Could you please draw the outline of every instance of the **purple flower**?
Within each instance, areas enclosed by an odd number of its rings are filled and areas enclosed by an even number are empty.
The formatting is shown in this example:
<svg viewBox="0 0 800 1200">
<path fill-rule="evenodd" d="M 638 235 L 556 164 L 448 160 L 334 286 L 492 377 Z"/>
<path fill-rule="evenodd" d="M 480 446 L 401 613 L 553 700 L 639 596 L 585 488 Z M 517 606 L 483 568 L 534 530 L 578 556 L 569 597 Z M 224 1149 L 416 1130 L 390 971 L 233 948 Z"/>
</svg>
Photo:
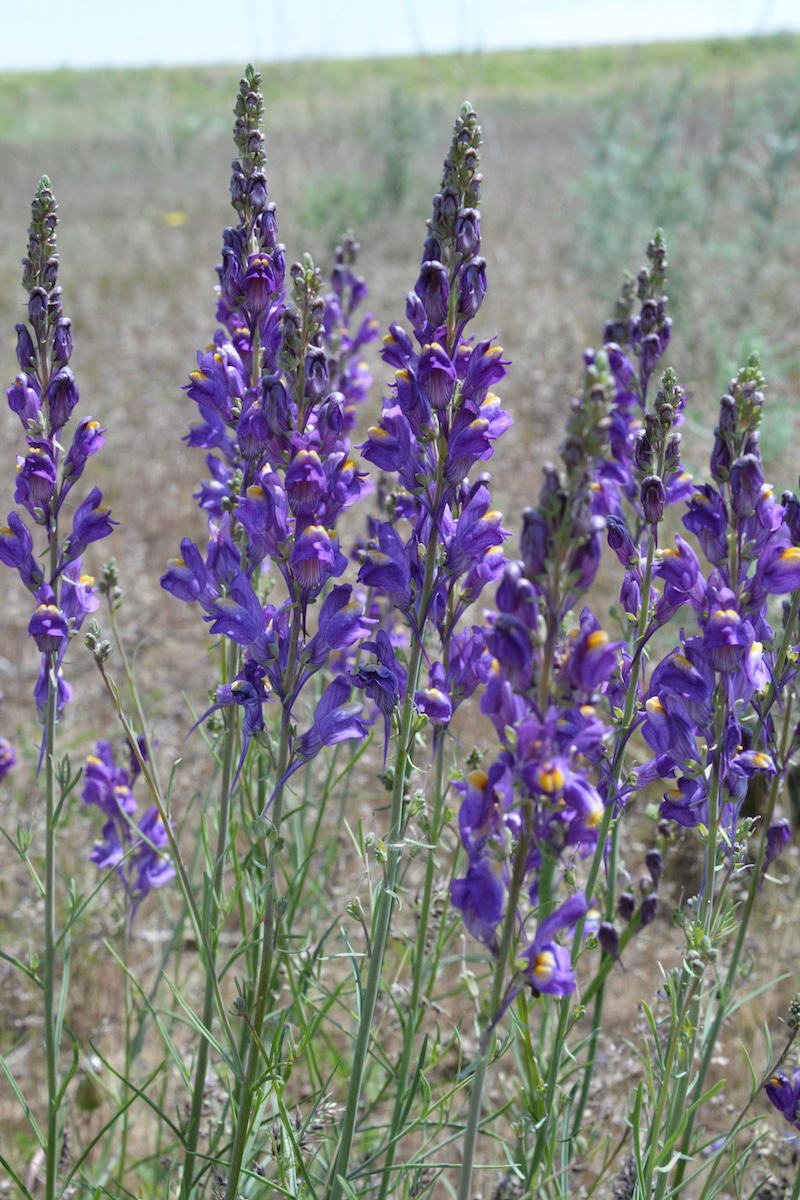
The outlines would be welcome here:
<svg viewBox="0 0 800 1200">
<path fill-rule="evenodd" d="M 361 719 L 360 715 L 364 706 L 357 702 L 349 702 L 351 683 L 339 676 L 329 684 L 322 696 L 315 712 L 313 726 L 299 739 L 298 752 L 306 759 L 314 757 L 323 747 L 337 744 L 341 741 L 364 737 L 368 732 L 370 723 Z"/>
<path fill-rule="evenodd" d="M 66 560 L 72 560 L 83 554 L 88 544 L 108 536 L 117 522 L 110 519 L 110 508 L 102 503 L 102 494 L 96 486 L 74 512 L 72 532 L 66 542 L 64 555 Z"/>
<path fill-rule="evenodd" d="M 572 643 L 566 668 L 566 676 L 574 688 L 587 692 L 594 691 L 607 681 L 617 665 L 617 652 L 623 643 L 619 642 L 611 642 L 588 607 L 583 608 L 580 620 L 580 630 Z"/>
<path fill-rule="evenodd" d="M 553 942 L 553 934 L 561 929 L 572 928 L 587 914 L 589 906 L 584 892 L 578 892 L 569 898 L 538 926 L 533 942 L 517 958 L 517 968 L 536 992 L 561 996 L 569 994 L 575 990 L 576 984 L 569 950 Z"/>
<path fill-rule="evenodd" d="M 290 558 L 291 569 L 298 586 L 303 593 L 316 595 L 329 578 L 341 575 L 346 566 L 346 561 L 338 546 L 338 539 L 321 525 L 309 525 L 301 533 L 297 534 Z"/>
<path fill-rule="evenodd" d="M 29 623 L 28 634 L 35 639 L 38 649 L 44 654 L 52 654 L 61 651 L 69 636 L 69 627 L 63 613 L 56 604 L 40 604 Z"/>
<path fill-rule="evenodd" d="M 758 561 L 757 576 L 759 584 L 767 594 L 782 594 L 800 589 L 800 547 L 792 545 L 790 546 L 769 548 L 761 556 Z"/>
<path fill-rule="evenodd" d="M 135 869 L 135 877 L 129 886 L 135 907 L 144 899 L 151 889 L 161 887 L 175 876 L 176 872 L 165 851 L 168 845 L 168 835 L 157 809 L 155 805 L 147 810 L 138 825 L 140 837 L 134 846 L 130 864 L 131 875 Z"/>
<path fill-rule="evenodd" d="M 216 635 L 224 635 L 241 645 L 246 646 L 254 642 L 264 630 L 264 611 L 248 577 L 244 572 L 240 572 L 231 579 L 229 596 L 220 596 L 216 599 L 213 610 L 203 619 L 211 623 L 210 632 Z"/>
<path fill-rule="evenodd" d="M 52 376 L 44 396 L 48 406 L 50 428 L 52 432 L 57 432 L 67 423 L 74 408 L 78 402 L 79 396 L 73 373 L 69 367 L 64 366 Z"/>
<path fill-rule="evenodd" d="M 189 538 L 181 540 L 182 557 L 168 560 L 167 571 L 161 578 L 160 583 L 163 588 L 180 599 L 187 602 L 199 601 L 203 607 L 210 609 L 217 595 L 216 589 L 209 586 L 207 569 L 203 558 L 198 549 Z"/>
<path fill-rule="evenodd" d="M 783 1071 L 779 1070 L 772 1076 L 765 1086 L 765 1090 L 769 1100 L 783 1115 L 786 1120 L 796 1128 L 800 1130 L 800 1069 L 796 1068 L 793 1072 L 791 1082 Z"/>
<path fill-rule="evenodd" d="M 500 862 L 489 857 L 473 857 L 470 861 L 466 876 L 450 882 L 450 899 L 453 906 L 461 911 L 465 926 L 473 937 L 486 944 L 491 943 L 502 916 L 504 899 L 503 869 Z"/>
</svg>

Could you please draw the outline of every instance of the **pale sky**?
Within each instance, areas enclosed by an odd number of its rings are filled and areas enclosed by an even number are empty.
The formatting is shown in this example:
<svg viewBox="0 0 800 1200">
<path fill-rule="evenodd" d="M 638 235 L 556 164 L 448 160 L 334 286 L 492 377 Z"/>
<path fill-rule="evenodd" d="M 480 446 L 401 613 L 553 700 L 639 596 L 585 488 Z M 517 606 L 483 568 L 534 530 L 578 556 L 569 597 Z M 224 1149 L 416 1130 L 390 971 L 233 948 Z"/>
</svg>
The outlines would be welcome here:
<svg viewBox="0 0 800 1200">
<path fill-rule="evenodd" d="M 338 58 L 634 42 L 737 36 L 800 29 L 799 0 L 377 0 L 0 0 L 0 71 L 117 66 L 175 65 L 310 58 Z"/>
</svg>

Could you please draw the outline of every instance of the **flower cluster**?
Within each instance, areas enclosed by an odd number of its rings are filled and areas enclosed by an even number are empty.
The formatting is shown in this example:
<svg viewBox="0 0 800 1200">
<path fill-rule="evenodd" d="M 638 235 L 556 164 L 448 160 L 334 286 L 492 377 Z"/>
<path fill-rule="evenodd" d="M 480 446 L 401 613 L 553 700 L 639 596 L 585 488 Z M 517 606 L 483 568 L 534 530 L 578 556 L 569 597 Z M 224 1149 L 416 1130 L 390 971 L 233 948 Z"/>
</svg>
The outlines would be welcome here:
<svg viewBox="0 0 800 1200">
<path fill-rule="evenodd" d="M 95 755 L 88 757 L 85 765 L 82 797 L 85 803 L 98 806 L 107 818 L 102 830 L 102 840 L 95 843 L 90 859 L 101 870 L 115 869 L 132 903 L 132 915 L 152 888 L 160 887 L 174 877 L 175 871 L 166 852 L 168 841 L 166 830 L 155 806 L 148 809 L 136 824 L 134 817 L 138 806 L 132 789 L 139 772 L 139 765 L 132 755 L 130 771 L 115 764 L 112 748 L 107 741 L 98 741 Z"/>
<path fill-rule="evenodd" d="M 334 585 L 347 566 L 336 529 L 337 518 L 365 492 L 365 478 L 350 455 L 347 435 L 371 379 L 360 354 L 378 330 L 370 315 L 353 328 L 354 313 L 366 294 L 365 282 L 353 272 L 358 246 L 351 238 L 337 252 L 330 293 L 324 297 L 321 277 L 308 256 L 286 271 L 284 246 L 279 243 L 275 206 L 268 198 L 263 145 L 260 76 L 249 67 L 237 100 L 234 136 L 240 157 L 233 164 L 231 195 L 240 223 L 224 231 L 217 315 L 221 325 L 208 352 L 198 354 L 198 367 L 186 389 L 200 415 L 186 439 L 189 445 L 207 449 L 210 476 L 196 495 L 209 520 L 209 541 L 205 555 L 189 538 L 181 542 L 181 557 L 171 560 L 161 586 L 180 599 L 201 604 L 213 634 L 226 637 L 244 649 L 235 678 L 218 689 L 213 708 L 238 705 L 243 709 L 241 768 L 251 739 L 264 730 L 263 704 L 276 698 L 288 718 L 303 687 L 330 659 L 362 638 L 370 630 L 350 585 Z M 291 741 L 290 760 L 299 766 L 323 746 L 365 732 L 349 702 L 349 689 L 338 682 L 327 694 L 310 730 Z M 262 603 L 270 563 L 284 583 L 285 600 L 276 605 Z M 314 634 L 309 636 L 309 607 L 324 595 Z"/>
<path fill-rule="evenodd" d="M 562 470 L 546 465 L 538 508 L 523 513 L 522 561 L 506 564 L 496 595 L 497 609 L 486 644 L 491 667 L 481 709 L 493 722 L 502 750 L 488 769 L 472 773 L 464 786 L 459 820 L 461 839 L 468 858 L 466 874 L 452 883 L 451 898 L 471 933 L 497 953 L 499 926 L 513 916 L 521 922 L 522 949 L 517 951 L 504 1004 L 526 983 L 537 993 L 564 995 L 575 989 L 575 976 L 568 951 L 553 939 L 556 931 L 594 927 L 589 897 L 573 883 L 573 865 L 596 849 L 607 806 L 597 782 L 610 732 L 598 712 L 616 672 L 622 643 L 612 641 L 588 608 L 583 609 L 576 629 L 565 620 L 597 576 L 605 524 L 597 467 L 609 457 L 609 435 L 619 400 L 609 352 L 586 353 L 583 395 L 572 401 L 561 452 Z M 559 874 L 568 883 L 570 894 L 559 902 Z M 646 388 L 647 374 L 641 375 L 640 392 Z"/>
<path fill-rule="evenodd" d="M 793 615 L 783 630 L 784 651 L 780 652 L 769 607 L 770 597 L 797 591 L 800 586 L 800 550 L 791 517 L 797 502 L 790 493 L 779 505 L 763 476 L 758 435 L 764 381 L 754 356 L 723 396 L 710 466 L 712 482 L 693 488 L 682 523 L 698 544 L 700 553 L 678 535 L 672 547 L 642 555 L 639 563 L 653 563 L 649 587 L 639 598 L 640 635 L 622 673 L 627 675 L 654 631 L 685 607 L 693 612 L 695 630 L 682 630 L 679 644 L 660 660 L 636 689 L 635 718 L 626 732 L 637 725 L 653 756 L 630 783 L 640 787 L 656 778 L 672 781 L 661 808 L 662 816 L 688 827 L 719 822 L 728 846 L 733 847 L 739 813 L 751 779 L 782 773 L 798 744 L 796 732 L 780 752 L 773 710 L 776 697 L 792 683 L 796 670 L 785 649 L 797 641 Z M 617 549 L 624 537 L 620 523 L 608 532 Z"/>
<path fill-rule="evenodd" d="M 459 704 L 487 679 L 486 627 L 458 628 L 485 587 L 498 579 L 506 562 L 500 547 L 509 534 L 501 526 L 501 514 L 491 507 L 488 474 L 469 475 L 492 457 L 495 440 L 512 424 L 492 388 L 504 377 L 508 364 L 490 338 L 474 343 L 466 334 L 467 325 L 478 312 L 486 291 L 486 262 L 480 255 L 480 129 L 474 112 L 467 103 L 456 121 L 451 149 L 445 161 L 441 191 L 435 195 L 418 278 L 405 306 L 413 337 L 396 322 L 384 339 L 382 357 L 396 372 L 380 418 L 360 447 L 363 458 L 383 472 L 384 519 L 374 523 L 359 571 L 359 583 L 389 599 L 388 623 L 392 628 L 399 612 L 419 645 L 429 629 L 438 635 L 442 657 L 429 660 L 427 687 L 412 681 L 415 705 L 439 731 L 446 728 Z M 379 657 L 397 685 L 398 673 L 387 654 Z"/>
<path fill-rule="evenodd" d="M 47 179 L 43 177 L 33 201 L 28 250 L 24 264 L 23 285 L 28 295 L 28 324 L 17 324 L 17 355 L 20 371 L 7 393 L 10 408 L 18 415 L 25 431 L 26 453 L 17 457 L 16 503 L 20 511 L 13 511 L 0 531 L 0 562 L 17 570 L 25 587 L 34 595 L 37 607 L 27 628 L 43 658 L 34 696 L 40 715 L 44 713 L 51 678 L 55 682 L 59 715 L 73 691 L 63 676 L 62 665 L 69 641 L 77 633 L 87 613 L 94 612 L 99 603 L 92 578 L 81 574 L 82 557 L 88 545 L 107 536 L 115 525 L 97 487 L 73 508 L 71 491 L 82 476 L 88 459 L 105 443 L 104 430 L 94 418 L 86 416 L 77 422 L 67 445 L 66 430 L 80 397 L 70 363 L 72 351 L 70 320 L 63 316 L 56 246 L 56 204 Z M 34 554 L 34 538 L 28 523 L 42 528 L 49 549 L 44 559 Z M 70 513 L 70 529 L 64 532 L 64 517 Z"/>
</svg>

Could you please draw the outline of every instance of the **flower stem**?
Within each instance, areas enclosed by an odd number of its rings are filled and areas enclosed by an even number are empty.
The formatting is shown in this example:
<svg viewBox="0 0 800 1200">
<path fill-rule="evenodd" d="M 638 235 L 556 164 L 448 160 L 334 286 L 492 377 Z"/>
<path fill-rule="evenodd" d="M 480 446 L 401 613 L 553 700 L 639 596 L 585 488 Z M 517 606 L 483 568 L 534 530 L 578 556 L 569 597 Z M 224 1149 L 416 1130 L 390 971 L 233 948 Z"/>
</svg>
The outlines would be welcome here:
<svg viewBox="0 0 800 1200">
<path fill-rule="evenodd" d="M 206 963 L 202 1018 L 203 1027 L 210 1031 L 215 1011 L 218 983 L 216 977 L 216 955 L 219 933 L 219 919 L 222 902 L 223 875 L 227 858 L 232 786 L 238 725 L 238 708 L 234 706 L 224 709 L 223 762 L 221 778 L 216 853 L 210 885 L 209 904 L 207 908 L 208 920 L 206 931 L 210 955 Z M 202 1036 L 198 1047 L 181 1186 L 181 1197 L 187 1200 L 192 1192 L 205 1093 L 210 1047 L 209 1039 Z M 236 644 L 229 641 L 225 648 L 225 680 L 235 677 L 239 652 Z"/>
<path fill-rule="evenodd" d="M 57 1188 L 57 1171 L 60 1156 L 58 1094 L 58 1061 L 60 1046 L 60 1028 L 56 992 L 56 912 L 55 899 L 56 877 L 56 809 L 55 734 L 58 696 L 56 654 L 50 654 L 48 666 L 48 688 L 45 715 L 44 769 L 45 773 L 45 860 L 44 895 L 44 1031 L 47 1078 L 47 1119 L 45 1200 L 55 1200 Z"/>
<path fill-rule="evenodd" d="M 524 882 L 530 841 L 530 833 L 526 826 L 516 849 L 513 873 L 509 889 L 508 902 L 496 959 L 488 1011 L 488 1022 L 482 1034 L 470 1086 L 470 1102 L 463 1143 L 462 1160 L 458 1183 L 457 1200 L 471 1200 L 474 1159 L 482 1110 L 483 1092 L 496 1020 L 496 1014 L 500 1011 L 505 984 L 510 949 L 517 920 L 517 906 Z"/>
</svg>

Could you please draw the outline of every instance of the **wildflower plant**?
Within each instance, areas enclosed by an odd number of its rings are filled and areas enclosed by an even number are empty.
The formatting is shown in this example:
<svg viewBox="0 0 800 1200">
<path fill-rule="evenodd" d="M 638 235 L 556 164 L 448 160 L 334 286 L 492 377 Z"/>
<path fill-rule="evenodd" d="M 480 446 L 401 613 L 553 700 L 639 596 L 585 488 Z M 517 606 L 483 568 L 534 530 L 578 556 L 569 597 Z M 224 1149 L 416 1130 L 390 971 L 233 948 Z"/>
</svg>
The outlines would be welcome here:
<svg viewBox="0 0 800 1200">
<path fill-rule="evenodd" d="M 490 271 L 482 254 L 480 126 L 469 103 L 457 118 L 404 318 L 390 324 L 379 353 L 392 374 L 379 413 L 360 421 L 371 380 L 362 352 L 377 336 L 351 233 L 342 238 L 327 284 L 309 256 L 287 259 L 267 185 L 260 75 L 249 67 L 236 97 L 231 196 L 236 222 L 223 232 L 215 331 L 184 388 L 193 413 L 185 444 L 205 453 L 206 473 L 194 497 L 208 524 L 206 541 L 184 537 L 160 580 L 171 601 L 195 605 L 218 667 L 204 712 L 186 715 L 186 755 L 209 750 L 208 789 L 185 803 L 175 765 L 164 787 L 158 745 L 116 623 L 122 597 L 113 561 L 98 584 L 80 574 L 83 552 L 113 528 L 98 489 L 72 494 L 105 433 L 91 417 L 66 432 L 78 398 L 56 276 L 55 205 L 46 180 L 36 196 L 25 274 L 30 325 L 18 325 L 19 375 L 7 395 L 25 430 L 13 511 L 0 535 L 0 561 L 16 570 L 37 604 L 28 629 L 42 658 L 34 700 L 44 726 L 40 763 L 45 794 L 45 877 L 37 876 L 28 834 L 7 839 L 32 873 L 45 904 L 43 967 L 1 954 L 43 993 L 47 1096 L 45 1129 L 6 1060 L 2 1063 L 44 1158 L 46 1200 L 78 1184 L 99 1196 L 353 1197 L 474 1196 L 476 1170 L 500 1169 L 495 1195 L 567 1196 L 580 1169 L 626 1197 L 713 1196 L 741 1178 L 748 1152 L 738 1148 L 759 1092 L 796 1128 L 799 1072 L 789 1065 L 798 1023 L 793 1009 L 785 1048 L 750 1068 L 750 1093 L 721 1136 L 705 1115 L 722 1086 L 710 1077 L 725 1023 L 739 1007 L 748 928 L 792 831 L 779 797 L 800 741 L 795 709 L 800 603 L 800 500 L 765 483 L 759 445 L 764 381 L 755 355 L 730 383 L 720 407 L 707 483 L 691 480 L 680 457 L 687 398 L 671 366 L 665 237 L 657 231 L 638 277 L 627 277 L 599 349 L 584 353 L 582 385 L 568 407 L 559 465 L 546 464 L 538 502 L 525 509 L 516 554 L 485 469 L 513 420 L 496 393 L 511 363 L 478 326 Z M 604 1012 L 642 930 L 656 931 L 675 828 L 699 840 L 703 882 L 671 915 L 682 949 L 650 1005 L 618 1145 L 594 1119 L 604 1064 Z M 56 923 L 56 835 L 79 777 L 55 757 L 55 727 L 73 693 L 64 675 L 70 641 L 90 616 L 86 638 L 132 756 L 124 768 L 110 740 L 98 739 L 81 772 L 83 811 L 101 810 L 92 858 L 101 875 L 89 897 L 73 896 L 63 929 Z M 68 946 L 93 898 L 116 884 L 127 905 L 122 949 L 109 948 L 124 977 L 124 1048 L 88 1059 L 69 1027 Z M 160 890 L 166 949 L 150 980 L 131 956 L 141 906 Z M 645 849 L 627 844 L 633 809 L 657 793 Z M 127 688 L 119 692 L 107 666 L 112 649 L 95 616 L 103 596 Z M 73 1092 L 77 1112 L 110 1109 L 97 1133 L 67 1119 Z M 597 580 L 620 567 L 612 613 L 599 609 Z M 748 790 L 759 785 L 767 796 L 762 822 L 741 815 Z M 24 1170 L 0 1158 L 26 1200 L 34 1194 Z M 0 778 L 14 765 L 14 750 L 0 740 Z M 479 718 L 489 749 L 470 745 Z M 359 801 L 374 810 L 366 831 Z"/>
<path fill-rule="evenodd" d="M 23 260 L 23 286 L 27 295 L 27 322 L 17 323 L 16 355 L 20 370 L 6 396 L 23 427 L 26 452 L 17 456 L 15 504 L 0 532 L 0 563 L 17 571 L 35 606 L 27 629 L 41 658 L 33 699 L 43 731 L 39 759 L 44 794 L 44 874 L 33 876 L 44 907 L 42 950 L 36 950 L 34 969 L 15 963 L 42 991 L 44 1018 L 44 1049 L 47 1071 L 47 1116 L 45 1129 L 36 1133 L 44 1157 L 46 1196 L 54 1196 L 65 1122 L 61 1104 L 75 1065 L 62 1078 L 59 1057 L 64 1034 L 68 983 L 69 918 L 62 931 L 57 928 L 57 832 L 61 813 L 75 783 L 66 758 L 59 766 L 56 753 L 56 727 L 74 692 L 63 671 L 68 648 L 85 620 L 100 605 L 93 578 L 81 573 L 83 555 L 89 545 L 108 536 L 115 524 L 97 486 L 77 503 L 75 489 L 81 482 L 88 460 L 105 444 L 105 431 L 91 415 L 72 421 L 80 396 L 70 362 L 73 347 L 70 320 L 63 315 L 56 236 L 57 205 L 47 177 L 42 178 L 33 201 L 27 255 Z M 28 837 L 20 829 L 12 847 L 31 868 Z M 3 764 L 10 767 L 13 754 L 4 749 Z"/>
</svg>

